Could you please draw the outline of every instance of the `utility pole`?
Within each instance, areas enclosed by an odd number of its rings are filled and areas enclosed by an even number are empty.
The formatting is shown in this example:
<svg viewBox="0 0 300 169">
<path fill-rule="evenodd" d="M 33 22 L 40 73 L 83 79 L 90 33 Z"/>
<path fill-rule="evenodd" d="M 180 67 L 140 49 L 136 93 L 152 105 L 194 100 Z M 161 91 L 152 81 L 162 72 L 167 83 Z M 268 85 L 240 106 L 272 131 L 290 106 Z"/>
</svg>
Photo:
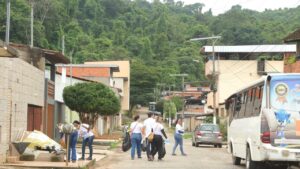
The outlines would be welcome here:
<svg viewBox="0 0 300 169">
<path fill-rule="evenodd" d="M 9 38 L 10 34 L 10 0 L 6 0 L 7 9 L 7 13 L 6 26 L 6 30 L 5 45 L 8 46 L 9 44 L 10 39 L 9 41 L 10 36 Z"/>
<path fill-rule="evenodd" d="M 182 91 L 184 91 L 185 77 L 189 76 L 187 75 L 189 74 L 170 74 L 170 76 L 175 77 L 182 77 Z"/>
<path fill-rule="evenodd" d="M 73 69 L 72 71 L 73 66 L 72 63 L 73 65 L 73 55 L 72 57 L 74 50 L 72 50 L 70 54 L 70 84 L 72 87 L 73 76 L 72 78 L 73 74 L 72 76 L 73 72 L 72 73 Z"/>
<path fill-rule="evenodd" d="M 216 77 L 215 62 L 215 42 L 217 42 L 213 40 L 212 45 L 213 62 L 213 77 L 212 75 L 213 84 L 212 89 L 213 87 L 213 110 L 214 108 L 213 113 L 213 123 L 216 124 L 217 124 L 216 113 Z"/>
<path fill-rule="evenodd" d="M 33 27 L 34 15 L 33 11 L 34 13 L 33 8 L 34 4 L 32 0 L 30 1 L 31 5 L 31 36 L 30 47 L 33 48 Z"/>
<path fill-rule="evenodd" d="M 62 53 L 64 56 L 65 52 L 65 36 L 63 34 L 62 39 Z"/>
<path fill-rule="evenodd" d="M 170 76 L 175 77 L 182 77 L 182 97 L 184 94 L 184 81 L 186 76 L 187 78 L 188 74 L 170 74 Z M 184 127 L 184 114 L 186 103 L 185 99 L 184 102 L 182 113 L 182 117 L 183 129 Z"/>
<path fill-rule="evenodd" d="M 213 123 L 215 124 L 217 123 L 216 114 L 216 84 L 217 79 L 216 77 L 215 60 L 215 42 L 216 44 L 217 40 L 221 38 L 221 36 L 210 36 L 212 37 L 195 38 L 189 40 L 192 41 L 197 41 L 208 40 L 212 40 L 212 47 L 213 63 L 213 68 L 212 77 L 213 85 L 212 83 L 213 97 Z"/>
</svg>

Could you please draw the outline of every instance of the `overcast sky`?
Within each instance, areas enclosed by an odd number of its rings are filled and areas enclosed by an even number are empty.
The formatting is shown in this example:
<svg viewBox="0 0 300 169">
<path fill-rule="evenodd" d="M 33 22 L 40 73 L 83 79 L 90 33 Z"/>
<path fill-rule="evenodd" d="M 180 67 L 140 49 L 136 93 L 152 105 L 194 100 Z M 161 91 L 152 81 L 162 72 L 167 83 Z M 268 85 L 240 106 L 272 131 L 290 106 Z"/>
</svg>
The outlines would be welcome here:
<svg viewBox="0 0 300 169">
<path fill-rule="evenodd" d="M 184 1 L 185 4 L 201 3 L 205 4 L 204 12 L 211 8 L 213 12 L 214 16 L 215 15 L 225 12 L 231 8 L 231 6 L 239 4 L 240 5 L 244 8 L 246 8 L 259 11 L 263 11 L 266 9 L 271 9 L 286 8 L 284 7 L 290 8 L 294 8 L 300 5 L 300 0 L 182 0 L 180 1 Z"/>
</svg>

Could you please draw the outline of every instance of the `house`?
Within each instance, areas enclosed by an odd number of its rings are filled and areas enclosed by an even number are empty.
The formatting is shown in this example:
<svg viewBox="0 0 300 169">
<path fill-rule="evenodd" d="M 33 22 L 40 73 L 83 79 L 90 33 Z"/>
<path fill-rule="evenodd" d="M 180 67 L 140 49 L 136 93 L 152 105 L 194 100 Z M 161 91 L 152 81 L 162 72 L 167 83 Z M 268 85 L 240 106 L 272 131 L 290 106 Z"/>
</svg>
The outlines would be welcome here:
<svg viewBox="0 0 300 169">
<path fill-rule="evenodd" d="M 116 93 L 117 97 L 121 97 L 120 96 L 121 89 L 112 86 L 110 85 L 114 83 L 112 77 L 115 72 L 119 72 L 119 68 L 118 65 L 111 64 L 107 65 L 101 64 L 71 64 L 67 65 L 59 64 L 55 66 L 57 66 L 57 73 L 61 74 L 63 79 L 65 77 L 63 76 L 69 77 L 70 84 L 74 84 L 73 82 L 73 78 L 87 81 L 91 81 L 101 83 L 112 88 L 112 90 Z M 120 119 L 118 117 L 120 116 L 100 116 L 96 124 L 95 128 L 98 132 L 98 134 L 102 135 L 109 132 L 112 128 L 117 127 L 119 123 L 118 123 Z M 74 112 L 68 111 L 65 112 L 65 117 L 70 116 L 74 116 L 70 119 L 72 120 L 77 119 L 78 121 L 78 116 L 74 115 Z M 63 103 L 61 98 L 58 102 Z M 60 90 L 60 95 L 62 95 L 62 90 Z M 68 121 L 66 122 L 70 122 L 72 121 Z"/>
<path fill-rule="evenodd" d="M 10 143 L 13 141 L 25 131 L 39 130 L 50 135 L 52 134 L 49 131 L 52 122 L 47 111 L 45 111 L 45 102 L 46 104 L 45 95 L 47 94 L 45 88 L 46 83 L 45 78 L 45 71 L 47 64 L 53 65 L 53 62 L 66 62 L 65 58 L 60 58 L 61 56 L 58 52 L 37 48 L 35 47 L 31 48 L 25 45 L 11 43 L 11 44 L 5 47 L 2 41 L 0 41 L 0 72 L 1 70 L 0 79 L 0 117 L 0 141 L 2 145 L 0 151 L 0 155 L 4 156 L 7 152 Z"/>
<path fill-rule="evenodd" d="M 206 109 L 204 101 L 206 100 L 205 98 L 207 94 L 210 90 L 208 87 L 195 87 L 189 84 L 186 84 L 184 90 L 185 91 L 171 91 L 167 93 L 169 94 L 163 98 L 166 100 L 168 100 L 175 96 L 179 96 L 185 100 L 184 109 L 185 110 L 177 112 L 177 117 L 182 117 L 183 114 L 184 118 L 184 126 L 185 130 L 189 131 L 193 131 L 197 125 L 201 124 L 202 120 L 203 119 L 199 117 L 206 116 L 211 116 L 212 114 L 207 112 Z"/>
<path fill-rule="evenodd" d="M 129 111 L 130 99 L 130 62 L 128 61 L 98 61 L 94 62 L 85 62 L 85 64 L 105 65 L 117 65 L 119 68 L 119 72 L 114 72 L 112 76 L 112 80 L 110 86 L 120 89 L 121 89 L 120 95 L 121 97 L 121 112 L 119 115 L 119 126 L 123 125 L 122 124 L 122 114 L 123 114 Z"/>
<path fill-rule="evenodd" d="M 79 118 L 78 113 L 70 110 L 64 103 L 63 96 L 63 92 L 64 88 L 71 85 L 72 84 L 80 83 L 95 82 L 90 80 L 82 78 L 76 77 L 65 76 L 63 77 L 61 73 L 56 73 L 55 78 L 55 86 L 54 105 L 55 109 L 54 112 L 55 116 L 53 120 L 54 124 L 63 123 L 71 123 L 75 120 L 79 120 Z M 54 137 L 57 141 L 59 138 L 59 132 L 56 127 L 54 131 Z M 51 71 L 47 70 L 46 71 L 45 77 L 50 80 L 50 72 Z"/>
<path fill-rule="evenodd" d="M 296 45 L 245 45 L 243 46 L 215 46 L 215 53 L 216 59 L 215 63 L 216 89 L 217 89 L 216 96 L 217 114 L 222 117 L 226 117 L 227 115 L 224 104 L 225 100 L 228 97 L 238 89 L 258 79 L 262 76 L 267 73 L 275 73 L 284 72 L 283 58 L 289 55 L 296 53 Z M 201 50 L 202 53 L 207 56 L 205 67 L 205 74 L 207 78 L 212 78 L 213 72 L 213 60 L 211 59 L 212 51 L 212 46 L 204 46 Z M 207 105 L 209 107 L 213 107 L 213 94 L 212 92 L 208 94 Z M 266 60 L 266 58 L 272 58 L 276 58 L 279 60 Z"/>
<path fill-rule="evenodd" d="M 42 114 L 42 128 L 37 130 L 43 131 L 46 134 L 51 138 L 55 138 L 55 129 L 56 124 L 53 120 L 60 116 L 60 114 L 55 112 L 55 104 L 54 100 L 55 94 L 55 73 L 56 71 L 55 64 L 61 63 L 66 64 L 70 62 L 61 52 L 45 49 L 35 47 L 31 48 L 27 45 L 11 43 L 10 46 L 18 50 L 20 54 L 19 57 L 28 62 L 31 63 L 40 69 L 44 72 L 49 69 L 50 75 L 48 78 L 44 77 L 44 104 Z M 33 108 L 32 111 L 36 111 L 36 108 Z M 34 128 L 28 130 L 30 131 L 36 129 Z M 32 117 L 32 121 L 35 117 Z"/>
<path fill-rule="evenodd" d="M 294 32 L 290 34 L 286 37 L 284 38 L 284 42 L 287 43 L 296 43 L 296 54 L 288 55 L 284 57 L 284 72 L 287 73 L 299 73 L 300 71 L 300 29 L 299 29 Z"/>
</svg>

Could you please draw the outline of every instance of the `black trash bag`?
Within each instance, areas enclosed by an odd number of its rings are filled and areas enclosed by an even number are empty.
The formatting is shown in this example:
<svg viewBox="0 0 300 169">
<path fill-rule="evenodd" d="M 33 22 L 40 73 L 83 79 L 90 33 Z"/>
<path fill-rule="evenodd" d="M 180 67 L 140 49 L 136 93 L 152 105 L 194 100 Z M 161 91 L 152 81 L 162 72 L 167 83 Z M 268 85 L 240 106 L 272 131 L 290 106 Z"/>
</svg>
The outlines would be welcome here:
<svg viewBox="0 0 300 169">
<path fill-rule="evenodd" d="M 125 138 L 124 139 L 122 143 L 122 151 L 124 152 L 128 151 L 131 147 L 131 141 L 129 132 L 126 132 Z"/>
<path fill-rule="evenodd" d="M 162 145 L 161 158 L 163 158 L 166 154 L 165 144 Z"/>
<path fill-rule="evenodd" d="M 142 151 L 145 152 L 146 152 L 147 148 L 147 144 L 146 140 L 143 140 L 141 147 Z"/>
</svg>

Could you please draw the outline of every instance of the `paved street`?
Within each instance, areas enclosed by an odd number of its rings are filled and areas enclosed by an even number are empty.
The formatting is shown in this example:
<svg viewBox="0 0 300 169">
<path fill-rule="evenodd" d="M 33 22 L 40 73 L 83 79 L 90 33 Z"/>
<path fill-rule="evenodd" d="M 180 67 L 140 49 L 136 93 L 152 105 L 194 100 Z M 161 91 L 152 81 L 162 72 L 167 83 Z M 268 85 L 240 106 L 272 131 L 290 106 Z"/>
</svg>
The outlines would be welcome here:
<svg viewBox="0 0 300 169">
<path fill-rule="evenodd" d="M 233 166 L 231 163 L 231 156 L 227 153 L 225 148 L 220 149 L 218 148 L 214 148 L 210 146 L 204 146 L 196 148 L 197 147 L 192 147 L 190 140 L 184 140 L 184 147 L 188 156 L 181 156 L 178 148 L 177 156 L 171 156 L 171 150 L 174 142 L 166 146 L 167 150 L 167 153 L 163 161 L 158 161 L 156 160 L 152 162 L 148 162 L 146 158 L 145 152 L 142 159 L 138 159 L 133 161 L 130 158 L 130 152 L 123 153 L 120 150 L 115 154 L 111 156 L 104 160 L 102 160 L 96 164 L 96 168 L 107 169 L 159 169 L 219 169 L 242 169 L 246 167 L 242 166 Z"/>
</svg>

